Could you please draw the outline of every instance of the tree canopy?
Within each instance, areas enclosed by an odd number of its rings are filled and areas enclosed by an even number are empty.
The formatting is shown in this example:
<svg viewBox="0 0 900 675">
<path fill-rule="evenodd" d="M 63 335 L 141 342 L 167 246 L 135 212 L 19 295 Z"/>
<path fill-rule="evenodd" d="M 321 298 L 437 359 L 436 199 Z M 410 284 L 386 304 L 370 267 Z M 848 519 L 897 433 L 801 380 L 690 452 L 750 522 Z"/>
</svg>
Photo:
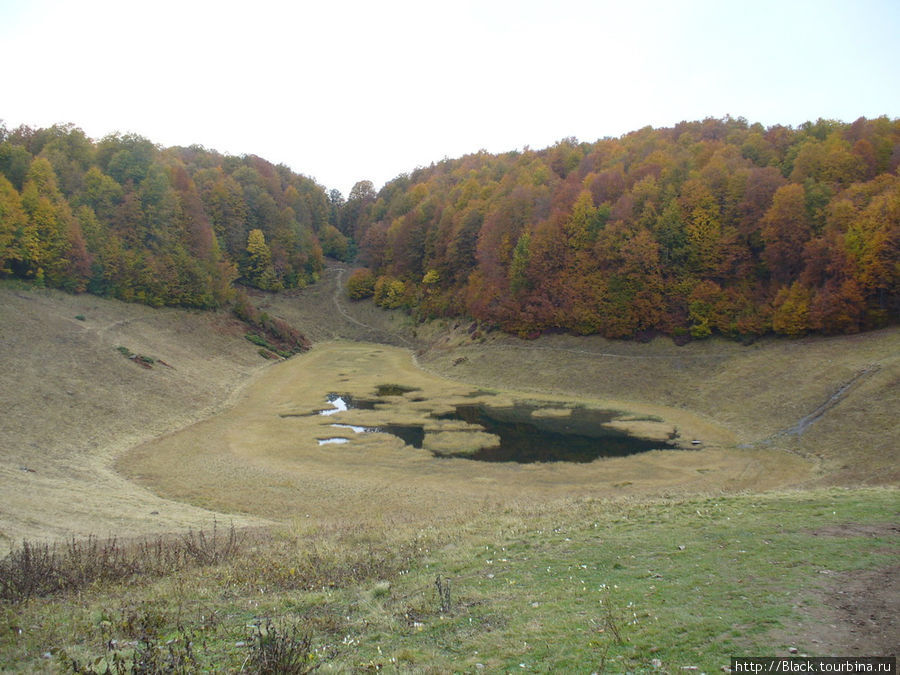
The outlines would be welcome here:
<svg viewBox="0 0 900 675">
<path fill-rule="evenodd" d="M 546 149 L 496 154 L 481 152 L 433 164 L 391 181 L 375 194 L 364 184 L 342 213 L 341 229 L 358 243 L 360 260 L 375 278 L 386 304 L 405 307 L 421 317 L 469 316 L 525 336 L 558 329 L 626 338 L 659 332 L 680 336 L 830 333 L 845 333 L 882 326 L 900 317 L 900 121 L 884 117 L 845 123 L 822 120 L 795 128 L 759 125 L 728 117 L 680 123 L 672 128 L 645 128 L 623 136 L 584 144 L 568 138 Z"/>
<path fill-rule="evenodd" d="M 317 279 L 324 263 L 320 236 L 331 236 L 329 195 L 315 181 L 255 156 L 231 157 L 198 146 L 162 148 L 137 135 L 111 135 L 95 143 L 73 125 L 58 125 L 45 129 L 19 128 L 9 131 L 0 123 L 0 276 L 15 276 L 71 291 L 84 291 L 155 305 L 214 307 L 231 298 L 233 281 L 266 289 L 297 288 Z"/>
<path fill-rule="evenodd" d="M 85 291 L 153 305 L 216 306 L 231 298 L 234 281 L 270 291 L 301 287 L 318 279 L 325 255 L 359 261 L 366 270 L 353 278 L 353 295 L 410 311 L 419 317 L 470 317 L 524 336 L 556 329 L 619 338 L 664 333 L 675 336 L 846 333 L 888 325 L 900 316 L 900 120 L 861 118 L 850 124 L 825 119 L 793 127 L 760 125 L 727 116 L 640 130 L 587 144 L 568 137 L 545 149 L 492 154 L 484 151 L 422 167 L 388 182 L 377 193 L 371 181 L 359 181 L 347 196 L 256 156 L 228 156 L 199 146 L 162 148 L 135 134 L 115 134 L 94 142 L 74 125 L 9 130 L 0 122 L 0 276 L 14 276 L 76 292 Z"/>
</svg>

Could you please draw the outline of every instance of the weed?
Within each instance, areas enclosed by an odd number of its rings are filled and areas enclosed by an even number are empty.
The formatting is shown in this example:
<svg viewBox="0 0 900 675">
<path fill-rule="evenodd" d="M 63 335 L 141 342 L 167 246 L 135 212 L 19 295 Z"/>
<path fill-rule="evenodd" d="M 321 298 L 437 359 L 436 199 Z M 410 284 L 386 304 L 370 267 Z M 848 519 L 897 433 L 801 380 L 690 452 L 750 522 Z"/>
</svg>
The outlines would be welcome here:
<svg viewBox="0 0 900 675">
<path fill-rule="evenodd" d="M 194 562 L 200 565 L 213 565 L 235 557 L 242 547 L 242 541 L 232 523 L 226 535 L 221 536 L 216 520 L 214 520 L 211 532 L 208 536 L 202 529 L 195 534 L 192 528 L 181 540 L 185 552 Z"/>
<path fill-rule="evenodd" d="M 451 606 L 451 586 L 450 579 L 444 579 L 439 574 L 436 578 L 435 583 L 440 603 L 440 611 L 443 615 L 449 613 Z"/>
<path fill-rule="evenodd" d="M 103 540 L 93 537 L 83 540 L 72 539 L 63 544 L 38 544 L 23 542 L 22 547 L 13 551 L 0 561 L 0 602 L 17 603 L 32 598 L 80 589 L 98 581 L 107 582 L 121 581 L 138 576 L 163 576 L 171 572 L 191 565 L 198 566 L 218 564 L 236 556 L 241 550 L 242 542 L 233 525 L 223 537 L 215 521 L 211 533 L 192 530 L 180 538 L 159 537 L 154 540 L 128 544 L 124 544 L 114 537 Z"/>
<path fill-rule="evenodd" d="M 311 640 L 309 636 L 301 633 L 300 628 L 295 624 L 279 628 L 267 617 L 264 622 L 256 622 L 256 631 L 245 666 L 248 671 L 263 675 L 270 674 L 299 675 L 316 670 L 320 665 L 311 647 Z"/>
<path fill-rule="evenodd" d="M 198 663 L 194 651 L 194 634 L 183 626 L 178 626 L 175 636 L 162 643 L 156 635 L 145 634 L 136 641 L 120 645 L 115 639 L 106 640 L 104 653 L 82 663 L 79 659 L 71 657 L 64 649 L 57 654 L 57 661 L 64 669 L 77 675 L 147 675 L 163 673 L 170 673 L 174 675 L 185 675 L 196 672 Z"/>
</svg>

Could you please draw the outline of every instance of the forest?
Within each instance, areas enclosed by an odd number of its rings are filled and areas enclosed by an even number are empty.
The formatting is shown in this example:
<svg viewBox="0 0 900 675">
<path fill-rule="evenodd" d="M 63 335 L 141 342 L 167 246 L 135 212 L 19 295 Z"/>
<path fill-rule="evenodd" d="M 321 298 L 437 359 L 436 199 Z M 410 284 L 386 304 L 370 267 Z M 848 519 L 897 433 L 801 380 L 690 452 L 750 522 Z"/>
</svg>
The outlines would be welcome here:
<svg viewBox="0 0 900 675">
<path fill-rule="evenodd" d="M 94 142 L 74 125 L 9 130 L 0 122 L 0 276 L 30 279 L 36 284 L 150 304 L 213 308 L 233 301 L 236 284 L 274 291 L 302 287 L 318 279 L 326 257 L 360 261 L 347 286 L 352 299 L 371 297 L 382 307 L 406 309 L 419 319 L 465 316 L 525 337 L 556 330 L 637 339 L 663 333 L 682 340 L 709 336 L 752 337 L 772 332 L 787 335 L 851 333 L 895 323 L 900 313 L 900 120 L 861 118 L 851 123 L 823 120 L 794 127 L 760 125 L 727 116 L 638 131 L 589 143 L 567 138 L 546 149 L 490 154 L 485 151 L 441 161 L 397 177 L 377 191 L 369 180 L 357 183 L 346 197 L 284 167 L 255 156 L 234 157 L 198 146 L 162 148 L 139 136 L 115 134 Z"/>
<path fill-rule="evenodd" d="M 339 230 L 358 244 L 361 268 L 350 279 L 351 298 L 373 296 L 380 306 L 406 308 L 420 318 L 468 316 L 525 337 L 556 330 L 618 338 L 641 338 L 663 333 L 683 340 L 715 334 L 748 338 L 763 334 L 848 333 L 884 326 L 900 317 L 900 120 L 861 118 L 850 124 L 820 119 L 797 128 L 759 125 L 728 117 L 641 130 L 588 144 L 567 138 L 548 148 L 496 154 L 482 152 L 442 161 L 394 179 L 375 194 L 370 183 L 358 183 L 340 210 Z"/>
<path fill-rule="evenodd" d="M 161 148 L 141 136 L 113 134 L 95 143 L 74 125 L 57 125 L 44 129 L 18 128 L 10 131 L 0 123 L 0 276 L 10 276 L 73 292 L 86 292 L 156 306 L 217 307 L 234 300 L 235 282 L 269 291 L 301 287 L 316 280 L 323 267 L 323 255 L 346 257 L 349 244 L 332 223 L 335 218 L 326 190 L 313 180 L 255 156 L 229 157 L 199 146 Z"/>
</svg>

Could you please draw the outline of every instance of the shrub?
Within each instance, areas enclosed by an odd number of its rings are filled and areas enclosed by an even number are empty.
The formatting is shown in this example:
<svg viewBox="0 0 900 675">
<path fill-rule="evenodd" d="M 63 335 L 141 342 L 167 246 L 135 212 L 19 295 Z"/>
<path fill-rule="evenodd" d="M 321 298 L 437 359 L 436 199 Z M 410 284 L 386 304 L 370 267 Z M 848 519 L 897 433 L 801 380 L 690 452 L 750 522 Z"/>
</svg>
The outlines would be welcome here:
<svg viewBox="0 0 900 675">
<path fill-rule="evenodd" d="M 403 303 L 406 290 L 406 286 L 403 281 L 384 276 L 380 276 L 376 281 L 374 287 L 374 298 L 377 305 L 389 309 L 395 309 L 400 307 Z"/>
<path fill-rule="evenodd" d="M 375 277 L 371 270 L 364 268 L 355 269 L 347 281 L 347 289 L 350 299 L 355 300 L 359 300 L 374 296 L 375 289 Z"/>
<path fill-rule="evenodd" d="M 304 334 L 294 328 L 284 320 L 271 316 L 255 307 L 245 293 L 239 293 L 232 308 L 234 315 L 254 329 L 255 333 L 250 333 L 244 336 L 253 343 L 285 358 L 297 353 L 308 351 L 312 345 Z"/>
<path fill-rule="evenodd" d="M 309 636 L 301 633 L 296 624 L 280 629 L 267 618 L 264 623 L 257 621 L 255 638 L 250 647 L 250 655 L 247 662 L 250 672 L 258 673 L 262 675 L 271 674 L 299 675 L 311 672 L 319 667 L 311 648 L 311 640 Z"/>
<path fill-rule="evenodd" d="M 0 561 L 0 602 L 20 602 L 31 598 L 80 589 L 98 581 L 118 581 L 141 575 L 160 576 L 185 567 L 217 564 L 238 555 L 242 548 L 243 541 L 233 526 L 224 535 L 215 522 L 210 532 L 192 530 L 180 538 L 159 538 L 125 545 L 115 538 L 103 540 L 91 537 L 85 540 L 72 539 L 64 544 L 32 544 L 24 541 L 22 547 L 13 551 Z"/>
</svg>

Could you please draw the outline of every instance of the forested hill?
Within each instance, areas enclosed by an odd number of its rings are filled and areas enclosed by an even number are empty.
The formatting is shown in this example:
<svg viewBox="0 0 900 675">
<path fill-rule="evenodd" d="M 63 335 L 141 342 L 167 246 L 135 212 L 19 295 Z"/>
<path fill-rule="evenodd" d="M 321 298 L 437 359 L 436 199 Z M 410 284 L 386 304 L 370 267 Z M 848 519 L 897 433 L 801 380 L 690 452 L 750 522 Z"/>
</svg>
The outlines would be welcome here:
<svg viewBox="0 0 900 675">
<path fill-rule="evenodd" d="M 24 127 L 9 131 L 0 122 L 0 276 L 14 276 L 77 292 L 84 291 L 153 305 L 216 306 L 230 299 L 234 280 L 265 289 L 295 288 L 315 280 L 323 265 L 323 253 L 346 257 L 349 243 L 329 221 L 336 218 L 324 188 L 308 178 L 254 156 L 232 157 L 198 147 L 163 149 L 136 135 L 114 135 L 95 142 L 71 124 L 36 130 Z"/>
<path fill-rule="evenodd" d="M 382 306 L 409 308 L 420 316 L 471 316 L 523 335 L 554 329 L 621 337 L 664 332 L 675 336 L 783 334 L 854 332 L 895 322 L 900 314 L 900 121 L 884 117 L 847 124 L 823 120 L 798 127 L 749 125 L 744 119 L 708 119 L 660 129 L 647 128 L 616 138 L 586 144 L 567 139 L 549 148 L 496 155 L 483 152 L 437 163 L 391 181 L 376 194 L 368 183 L 359 183 L 343 206 L 339 227 L 360 246 L 360 259 L 369 268 L 352 276 L 351 296 L 373 295 Z"/>
</svg>

